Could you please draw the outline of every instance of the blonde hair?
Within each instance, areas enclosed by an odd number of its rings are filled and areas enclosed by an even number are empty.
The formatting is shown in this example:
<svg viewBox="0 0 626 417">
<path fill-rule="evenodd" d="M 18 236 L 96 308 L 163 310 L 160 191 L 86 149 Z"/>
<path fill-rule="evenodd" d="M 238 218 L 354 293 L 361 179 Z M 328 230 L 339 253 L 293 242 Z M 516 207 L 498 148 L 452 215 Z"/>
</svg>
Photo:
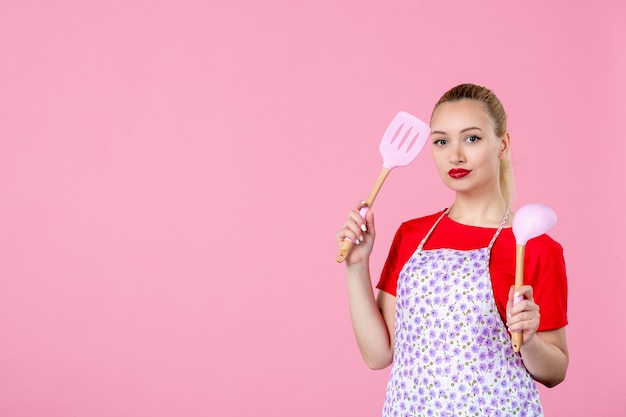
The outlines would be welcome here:
<svg viewBox="0 0 626 417">
<path fill-rule="evenodd" d="M 478 101 L 483 103 L 495 126 L 495 133 L 497 137 L 502 137 L 507 131 L 507 115 L 500 101 L 491 89 L 473 84 L 461 84 L 451 89 L 445 93 L 434 106 L 433 113 L 441 103 L 458 101 L 466 99 Z M 499 177 L 500 189 L 506 203 L 510 207 L 513 201 L 514 189 L 514 181 L 510 153 L 506 157 L 500 160 Z"/>
</svg>

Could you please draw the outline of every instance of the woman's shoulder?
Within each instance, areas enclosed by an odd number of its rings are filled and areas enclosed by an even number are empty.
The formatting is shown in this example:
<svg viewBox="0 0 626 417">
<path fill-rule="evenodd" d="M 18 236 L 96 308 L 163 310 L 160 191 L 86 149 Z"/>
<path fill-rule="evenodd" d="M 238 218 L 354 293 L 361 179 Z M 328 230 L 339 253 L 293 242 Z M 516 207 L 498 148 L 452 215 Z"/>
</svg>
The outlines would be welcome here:
<svg viewBox="0 0 626 417">
<path fill-rule="evenodd" d="M 543 255 L 559 254 L 562 255 L 563 253 L 563 248 L 561 244 L 554 239 L 548 234 L 543 234 L 535 238 L 529 240 L 526 244 L 526 248 L 525 252 L 530 256 L 535 256 L 539 257 Z"/>
<path fill-rule="evenodd" d="M 390 251 L 389 258 L 398 258 L 399 260 L 393 264 L 403 265 L 415 250 L 420 242 L 428 232 L 445 210 L 439 212 L 406 221 L 401 224 L 396 233 Z"/>
<path fill-rule="evenodd" d="M 428 230 L 437 220 L 444 213 L 445 209 L 438 212 L 428 215 L 421 217 L 408 220 L 402 223 L 399 229 L 404 232 L 419 231 L 425 228 Z"/>
</svg>

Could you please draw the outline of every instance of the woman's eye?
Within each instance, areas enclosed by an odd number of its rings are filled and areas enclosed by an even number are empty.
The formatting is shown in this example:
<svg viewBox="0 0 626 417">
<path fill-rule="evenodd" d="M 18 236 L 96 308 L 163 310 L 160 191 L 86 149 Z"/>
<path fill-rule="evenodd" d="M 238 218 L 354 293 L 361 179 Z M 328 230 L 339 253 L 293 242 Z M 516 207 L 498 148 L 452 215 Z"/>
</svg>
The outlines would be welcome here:
<svg viewBox="0 0 626 417">
<path fill-rule="evenodd" d="M 474 135 L 467 137 L 466 140 L 467 141 L 471 143 L 479 141 L 481 138 L 475 135 Z"/>
<path fill-rule="evenodd" d="M 445 139 L 435 139 L 433 143 L 438 146 L 442 146 L 445 145 L 446 141 Z"/>
</svg>

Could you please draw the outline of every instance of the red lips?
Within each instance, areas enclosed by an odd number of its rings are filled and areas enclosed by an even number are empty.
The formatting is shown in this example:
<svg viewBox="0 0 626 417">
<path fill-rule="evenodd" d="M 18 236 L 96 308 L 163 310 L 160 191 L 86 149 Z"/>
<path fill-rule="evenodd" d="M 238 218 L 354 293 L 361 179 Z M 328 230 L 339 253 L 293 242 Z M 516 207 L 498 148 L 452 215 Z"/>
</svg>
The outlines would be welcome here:
<svg viewBox="0 0 626 417">
<path fill-rule="evenodd" d="M 466 176 L 471 172 L 470 170 L 462 169 L 451 169 L 448 173 L 450 177 L 455 178 L 461 178 Z"/>
</svg>

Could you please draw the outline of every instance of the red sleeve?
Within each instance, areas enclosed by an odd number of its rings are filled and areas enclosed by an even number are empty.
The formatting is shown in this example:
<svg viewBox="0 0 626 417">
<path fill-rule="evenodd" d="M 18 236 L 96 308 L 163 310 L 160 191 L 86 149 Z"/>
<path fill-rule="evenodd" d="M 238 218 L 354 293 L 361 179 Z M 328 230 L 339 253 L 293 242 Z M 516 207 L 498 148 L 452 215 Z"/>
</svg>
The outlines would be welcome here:
<svg viewBox="0 0 626 417">
<path fill-rule="evenodd" d="M 382 271 L 380 279 L 376 287 L 380 290 L 384 291 L 396 297 L 397 281 L 400 272 L 397 268 L 398 260 L 398 253 L 401 246 L 404 223 L 397 231 L 395 235 L 386 260 Z"/>
<path fill-rule="evenodd" d="M 565 264 L 562 246 L 547 235 L 543 235 L 528 241 L 525 249 L 524 282 L 532 286 L 535 303 L 540 307 L 540 323 L 538 331 L 552 330 L 568 325 L 567 314 L 567 295 L 568 291 Z"/>
</svg>

